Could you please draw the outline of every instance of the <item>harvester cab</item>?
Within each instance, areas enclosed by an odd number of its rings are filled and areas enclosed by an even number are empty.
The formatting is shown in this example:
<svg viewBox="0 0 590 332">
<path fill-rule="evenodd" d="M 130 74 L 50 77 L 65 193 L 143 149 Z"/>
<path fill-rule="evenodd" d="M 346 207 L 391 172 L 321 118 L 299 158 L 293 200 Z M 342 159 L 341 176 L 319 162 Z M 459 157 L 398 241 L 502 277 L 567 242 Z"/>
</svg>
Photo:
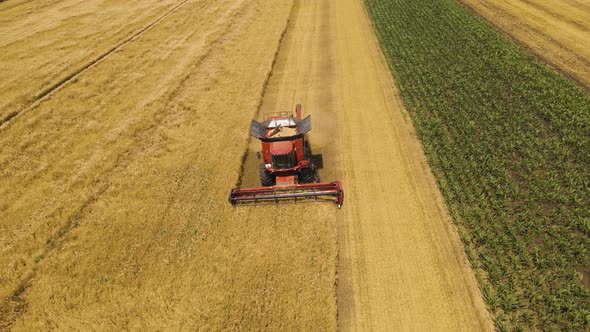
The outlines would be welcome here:
<svg viewBox="0 0 590 332">
<path fill-rule="evenodd" d="M 311 200 L 326 200 L 333 201 L 340 208 L 343 202 L 344 194 L 340 181 L 325 183 L 320 183 L 316 165 L 312 162 L 311 155 L 305 136 L 311 129 L 311 114 L 302 119 L 302 106 L 297 104 L 294 117 L 287 112 L 281 112 L 266 114 L 263 122 L 251 121 L 250 135 L 260 140 L 263 148 L 259 154 L 261 161 L 259 168 L 259 174 L 262 187 L 250 188 L 235 188 L 230 191 L 229 202 L 233 205 L 248 203 L 269 202 L 279 203 L 284 201 Z"/>
</svg>

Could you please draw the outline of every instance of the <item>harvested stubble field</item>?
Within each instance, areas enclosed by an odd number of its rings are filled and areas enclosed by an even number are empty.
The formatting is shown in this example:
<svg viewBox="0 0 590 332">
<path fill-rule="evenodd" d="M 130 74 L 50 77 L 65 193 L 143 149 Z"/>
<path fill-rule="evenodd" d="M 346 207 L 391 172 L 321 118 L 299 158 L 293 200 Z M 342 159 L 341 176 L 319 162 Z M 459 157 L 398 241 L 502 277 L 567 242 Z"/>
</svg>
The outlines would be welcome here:
<svg viewBox="0 0 590 332">
<path fill-rule="evenodd" d="M 366 0 L 383 48 L 431 165 L 465 245 L 471 262 L 476 269 L 479 283 L 499 329 L 587 330 L 590 324 L 590 93 L 551 69 L 454 0 L 443 0 L 427 2 Z M 528 21 L 539 12 L 533 10 L 519 13 L 521 21 Z M 581 12 L 559 10 L 555 1 L 555 9 L 575 21 Z M 576 6 L 587 8 L 577 1 L 565 1 L 564 7 Z M 496 4 L 520 4 L 522 1 L 497 1 Z M 589 40 L 586 32 L 580 34 L 583 40 Z M 579 65 L 580 74 L 589 68 Z M 571 38 L 563 36 L 563 42 L 572 42 Z M 530 6 L 541 1 L 526 1 Z M 540 47 L 553 48 L 551 43 Z"/>
</svg>

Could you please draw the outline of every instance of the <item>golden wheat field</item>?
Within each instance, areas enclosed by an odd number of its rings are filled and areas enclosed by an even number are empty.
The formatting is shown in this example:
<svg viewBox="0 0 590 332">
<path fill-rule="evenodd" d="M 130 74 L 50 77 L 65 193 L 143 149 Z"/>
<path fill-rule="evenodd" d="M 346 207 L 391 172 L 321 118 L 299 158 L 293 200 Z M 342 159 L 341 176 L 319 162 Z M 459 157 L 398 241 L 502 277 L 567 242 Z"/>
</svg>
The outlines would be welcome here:
<svg viewBox="0 0 590 332">
<path fill-rule="evenodd" d="M 349 330 L 494 330 L 464 251 L 370 25 L 362 0 L 183 0 L 149 1 L 9 0 L 0 3 L 0 298 L 0 329 L 29 330 L 196 330 L 242 329 Z M 247 137 L 250 120 L 270 111 L 289 111 L 299 102 L 315 121 L 310 137 L 312 149 L 324 157 L 323 181 L 342 179 L 347 196 L 342 209 L 320 203 L 232 208 L 227 201 L 228 190 L 237 183 L 257 185 L 258 142 Z"/>
<path fill-rule="evenodd" d="M 504 33 L 510 36 L 547 62 L 584 86 L 590 89 L 590 33 L 590 3 L 582 0 L 567 0 L 563 1 L 551 0 L 488 1 L 474 0 L 460 0 L 466 5 L 473 9 L 479 15 L 488 20 Z"/>
<path fill-rule="evenodd" d="M 1 217 L 1 326 L 15 329 L 212 328 L 239 326 L 282 326 L 292 324 L 331 328 L 335 321 L 334 283 L 335 245 L 332 223 L 310 220 L 291 226 L 287 223 L 297 212 L 232 210 L 226 200 L 227 190 L 237 181 L 241 156 L 247 143 L 247 132 L 242 128 L 255 113 L 291 9 L 291 2 L 269 3 L 265 1 L 184 1 L 160 10 L 149 27 L 35 103 L 17 96 L 12 103 L 25 110 L 2 125 L 0 163 Z M 119 36 L 109 36 L 107 50 L 138 32 L 125 24 L 129 10 L 143 11 L 144 2 L 129 3 L 123 7 L 112 1 L 96 1 L 96 21 L 107 11 L 115 15 L 106 31 L 121 31 Z M 30 12 L 29 3 L 8 2 L 5 10 Z M 52 84 L 66 68 L 47 69 L 46 78 Z M 74 4 L 62 13 L 74 16 L 88 7 Z M 42 53 L 31 54 L 30 64 L 45 61 L 45 48 Z M 94 45 L 74 42 L 67 54 Z M 29 43 L 43 39 L 47 31 L 23 38 Z M 15 33 L 2 31 L 2 44 L 6 45 Z M 13 68 L 13 59 L 2 55 L 2 65 Z M 39 11 L 56 11 L 49 0 Z M 11 87 L 1 89 L 2 96 L 13 96 Z M 72 57 L 64 68 L 85 60 Z M 61 27 L 43 26 L 38 29 L 57 30 Z M 27 85 L 20 94 L 29 95 Z"/>
</svg>

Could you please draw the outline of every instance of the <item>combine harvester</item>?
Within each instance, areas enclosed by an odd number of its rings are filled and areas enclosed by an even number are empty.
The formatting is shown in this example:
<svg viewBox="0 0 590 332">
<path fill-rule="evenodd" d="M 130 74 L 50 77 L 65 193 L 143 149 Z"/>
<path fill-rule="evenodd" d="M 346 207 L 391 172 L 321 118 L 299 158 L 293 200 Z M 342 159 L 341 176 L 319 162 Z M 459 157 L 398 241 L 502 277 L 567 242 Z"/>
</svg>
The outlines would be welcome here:
<svg viewBox="0 0 590 332">
<path fill-rule="evenodd" d="M 267 114 L 264 122 L 260 123 L 254 120 L 251 121 L 250 135 L 261 140 L 262 144 L 262 152 L 256 154 L 263 160 L 260 165 L 260 180 L 262 187 L 250 188 L 235 188 L 230 191 L 229 201 L 232 205 L 243 204 L 255 204 L 259 202 L 274 203 L 280 203 L 286 201 L 311 200 L 320 200 L 333 201 L 340 209 L 344 198 L 344 192 L 340 181 L 325 183 L 320 183 L 316 165 L 312 161 L 311 154 L 304 136 L 311 130 L 311 114 L 304 119 L 301 118 L 302 109 L 301 105 L 297 105 L 295 111 L 296 117 L 287 112 L 283 112 Z"/>
</svg>

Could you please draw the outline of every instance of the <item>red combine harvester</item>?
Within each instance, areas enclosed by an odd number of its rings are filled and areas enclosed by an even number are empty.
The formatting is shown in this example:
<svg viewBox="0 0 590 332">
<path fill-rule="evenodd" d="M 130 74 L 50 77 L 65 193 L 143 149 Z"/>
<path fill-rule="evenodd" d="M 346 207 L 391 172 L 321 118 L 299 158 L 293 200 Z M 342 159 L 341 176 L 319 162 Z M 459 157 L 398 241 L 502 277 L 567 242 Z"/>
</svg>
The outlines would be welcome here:
<svg viewBox="0 0 590 332">
<path fill-rule="evenodd" d="M 229 202 L 233 205 L 263 202 L 278 203 L 287 200 L 326 200 L 334 202 L 340 209 L 344 198 L 344 192 L 340 181 L 325 183 L 320 183 L 316 165 L 312 161 L 312 156 L 304 136 L 311 130 L 311 114 L 303 120 L 301 116 L 302 110 L 301 105 L 297 105 L 295 111 L 295 118 L 287 112 L 282 112 L 269 114 L 264 122 L 260 123 L 254 120 L 251 121 L 250 135 L 261 140 L 262 144 L 262 152 L 257 154 L 262 161 L 259 167 L 261 187 L 251 188 L 233 188 L 229 195 Z"/>
</svg>

